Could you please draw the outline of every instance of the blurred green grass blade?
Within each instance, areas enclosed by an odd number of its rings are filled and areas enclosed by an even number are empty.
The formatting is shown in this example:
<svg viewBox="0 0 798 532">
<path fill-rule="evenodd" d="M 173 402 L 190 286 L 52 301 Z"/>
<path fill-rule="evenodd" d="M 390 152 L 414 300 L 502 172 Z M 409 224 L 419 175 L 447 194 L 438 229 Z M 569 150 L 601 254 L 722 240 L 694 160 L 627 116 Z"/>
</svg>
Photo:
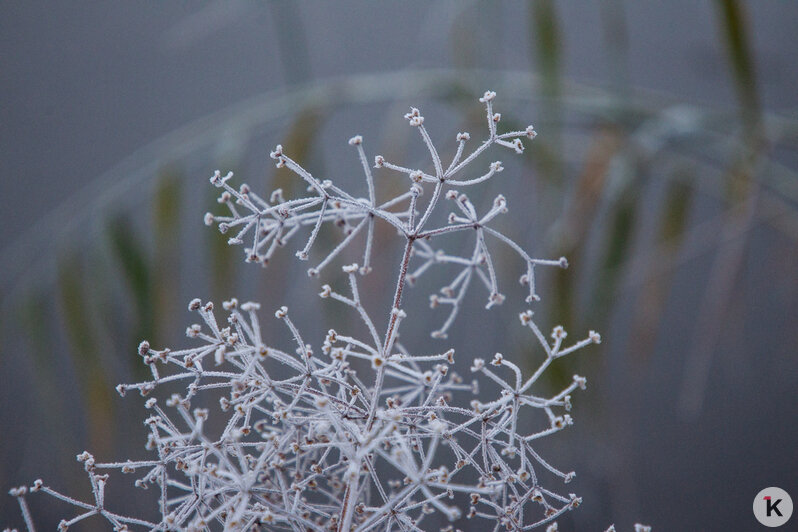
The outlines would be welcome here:
<svg viewBox="0 0 798 532">
<path fill-rule="evenodd" d="M 163 331 L 175 330 L 176 325 L 175 320 L 178 295 L 178 284 L 175 279 L 179 274 L 179 248 L 181 193 L 181 184 L 185 175 L 175 167 L 167 167 L 160 172 L 153 199 L 153 209 L 154 253 L 152 267 L 152 289 L 153 303 L 149 309 L 152 321 L 151 337 L 146 338 L 156 345 L 162 341 Z"/>
<path fill-rule="evenodd" d="M 735 204 L 744 201 L 750 193 L 752 178 L 751 169 L 765 139 L 762 123 L 762 118 L 756 78 L 755 66 L 749 39 L 746 14 L 742 4 L 737 0 L 717 0 L 723 36 L 739 100 L 742 121 L 745 128 L 743 139 L 747 149 L 740 156 L 728 174 L 727 183 L 727 195 L 730 202 Z"/>
<path fill-rule="evenodd" d="M 50 311 L 52 307 L 50 299 L 43 291 L 34 288 L 30 293 L 25 296 L 20 308 L 19 318 L 22 329 L 26 334 L 28 348 L 31 355 L 35 373 L 37 390 L 44 403 L 48 405 L 47 411 L 48 417 L 52 418 L 52 413 L 61 409 L 61 402 L 55 399 L 53 394 L 56 389 L 56 376 L 52 359 L 55 354 L 54 346 L 51 340 L 52 335 L 48 331 L 48 324 L 52 323 L 53 317 Z"/>
<path fill-rule="evenodd" d="M 611 163 L 623 145 L 623 140 L 618 131 L 611 128 L 596 131 L 582 169 L 576 180 L 566 213 L 563 217 L 562 225 L 557 236 L 559 247 L 553 254 L 567 257 L 570 265 L 568 270 L 557 270 L 555 284 L 558 291 L 557 301 L 553 303 L 552 314 L 557 323 L 567 328 L 575 325 L 579 317 L 575 315 L 573 298 L 575 289 L 573 285 L 579 277 L 577 267 L 583 262 L 580 256 L 586 245 L 586 240 L 594 223 L 600 202 L 605 195 L 605 188 Z"/>
<path fill-rule="evenodd" d="M 47 331 L 47 325 L 52 318 L 50 311 L 52 304 L 48 303 L 49 297 L 42 290 L 34 288 L 24 296 L 19 315 L 21 325 L 27 333 L 27 337 L 35 357 L 34 363 L 44 362 L 47 357 L 45 353 L 52 352 L 51 336 Z M 50 364 L 43 364 L 42 371 L 47 374 L 53 366 Z"/>
<path fill-rule="evenodd" d="M 576 284 L 578 272 L 573 265 L 581 260 L 581 249 L 575 248 L 568 258 L 570 266 L 566 269 L 556 268 L 553 275 L 552 296 L 549 300 L 549 311 L 553 324 L 562 325 L 567 331 L 572 330 L 575 322 L 575 301 L 577 289 Z M 549 385 L 552 391 L 561 389 L 571 381 L 573 373 L 572 368 L 575 362 L 571 357 L 567 357 L 554 364 L 542 375 L 542 379 Z"/>
<path fill-rule="evenodd" d="M 554 322 L 570 330 L 580 329 L 583 318 L 576 313 L 577 284 L 581 266 L 584 262 L 584 252 L 588 235 L 598 212 L 599 205 L 603 197 L 611 162 L 623 145 L 621 135 L 612 128 L 598 130 L 593 139 L 582 170 L 576 180 L 566 213 L 563 217 L 562 226 L 557 236 L 559 246 L 551 256 L 566 256 L 570 265 L 568 269 L 556 269 L 554 273 L 554 295 L 550 300 L 550 313 Z M 548 377 L 556 387 L 566 385 L 576 369 L 579 361 L 565 360 L 553 367 Z M 600 327 L 597 321 L 590 326 Z"/>
<path fill-rule="evenodd" d="M 81 429 L 66 423 L 63 397 L 57 392 L 65 386 L 59 380 L 54 359 L 60 353 L 56 351 L 51 332 L 54 322 L 52 295 L 37 287 L 26 294 L 20 306 L 19 323 L 27 339 L 26 355 L 31 355 L 35 377 L 34 384 L 37 398 L 39 399 L 38 414 L 52 432 L 59 434 L 59 447 L 72 449 L 78 445 L 77 440 L 81 434 Z M 63 461 L 58 461 L 58 473 L 63 479 L 69 475 L 70 465 Z"/>
<path fill-rule="evenodd" d="M 130 219 L 125 215 L 118 215 L 108 223 L 107 231 L 111 250 L 117 259 L 116 263 L 120 269 L 133 301 L 137 325 L 134 340 L 138 341 L 152 338 L 154 327 L 154 318 L 151 310 L 152 304 L 152 280 L 153 276 L 146 251 Z"/>
<path fill-rule="evenodd" d="M 86 288 L 87 283 L 83 275 L 83 265 L 77 251 L 61 261 L 58 279 L 61 315 L 69 343 L 69 352 L 73 360 L 88 414 L 90 445 L 98 454 L 112 452 L 113 416 L 113 399 L 111 393 L 113 385 L 103 369 L 99 347 L 91 317 L 90 303 Z"/>
<path fill-rule="evenodd" d="M 635 230 L 639 217 L 639 207 L 640 185 L 636 179 L 628 185 L 618 198 L 610 213 L 610 219 L 602 247 L 603 255 L 601 259 L 593 296 L 592 310 L 591 323 L 604 324 L 610 316 L 614 297 L 617 291 L 621 270 L 629 255 Z"/>
<path fill-rule="evenodd" d="M 551 0 L 537 0 L 531 3 L 532 30 L 531 34 L 536 41 L 536 62 L 542 77 L 542 84 L 545 95 L 549 98 L 554 98 L 560 94 L 560 58 L 561 54 L 560 43 L 560 33 L 555 3 Z"/>
<path fill-rule="evenodd" d="M 618 130 L 614 128 L 598 128 L 592 139 L 582 170 L 577 177 L 570 194 L 567 211 L 563 218 L 559 239 L 564 244 L 559 254 L 567 256 L 576 249 L 584 247 L 591 228 L 597 215 L 600 203 L 604 197 L 611 163 L 623 146 L 623 138 Z"/>
<path fill-rule="evenodd" d="M 556 5 L 552 0 L 538 0 L 529 4 L 529 43 L 541 81 L 541 90 L 544 102 L 540 112 L 540 120 L 548 125 L 540 130 L 541 134 L 531 147 L 542 177 L 556 184 L 562 184 L 564 170 L 561 127 L 562 121 L 561 96 L 561 40 Z"/>
<path fill-rule="evenodd" d="M 63 401 L 55 394 L 59 387 L 53 357 L 57 355 L 52 340 L 52 336 L 48 330 L 48 326 L 52 326 L 53 321 L 51 297 L 41 290 L 33 288 L 25 297 L 20 307 L 19 322 L 27 340 L 27 347 L 26 354 L 30 354 L 33 365 L 33 370 L 36 376 L 34 383 L 37 395 L 40 400 L 41 414 L 51 427 L 68 438 L 74 435 L 74 431 L 65 430 L 62 421 L 63 417 Z"/>
<path fill-rule="evenodd" d="M 62 314 L 70 341 L 70 346 L 75 351 L 75 355 L 91 365 L 95 365 L 99 360 L 99 355 L 93 330 L 91 326 L 84 287 L 85 283 L 82 277 L 82 265 L 76 251 L 72 256 L 62 261 L 60 268 L 58 281 L 60 290 Z"/>
<path fill-rule="evenodd" d="M 654 346 L 669 294 L 673 273 L 670 269 L 660 273 L 658 265 L 663 261 L 671 263 L 679 252 L 687 227 L 695 190 L 691 183 L 695 176 L 683 175 L 675 179 L 670 180 L 661 213 L 657 239 L 657 253 L 655 259 L 649 262 L 643 285 L 637 299 L 635 311 L 632 315 L 629 340 L 627 344 L 627 352 L 631 361 L 644 362 L 654 350 Z"/>
<path fill-rule="evenodd" d="M 735 0 L 717 0 L 723 35 L 730 61 L 741 110 L 743 149 L 731 155 L 725 178 L 727 200 L 731 207 L 726 213 L 722 234 L 739 232 L 748 236 L 753 225 L 760 186 L 755 180 L 757 166 L 768 145 L 764 129 L 756 80 L 755 67 L 749 41 L 747 19 L 742 4 Z M 703 407 L 713 356 L 722 335 L 723 322 L 729 309 L 732 286 L 737 282 L 749 244 L 748 237 L 732 240 L 721 246 L 713 262 L 710 279 L 702 298 L 696 321 L 696 327 L 680 396 L 679 403 L 683 415 L 696 416 Z"/>
<path fill-rule="evenodd" d="M 741 3 L 737 0 L 717 0 L 723 39 L 729 58 L 733 76 L 741 106 L 744 112 L 746 121 L 757 120 L 760 110 L 754 63 L 750 49 L 747 25 L 747 17 Z"/>
<path fill-rule="evenodd" d="M 149 298 L 149 290 L 151 275 L 147 257 L 142 244 L 136 235 L 135 230 L 129 218 L 124 215 L 118 215 L 108 224 L 108 234 L 112 248 L 125 279 L 138 305 L 144 306 Z"/>
<path fill-rule="evenodd" d="M 602 269 L 609 275 L 614 276 L 629 250 L 631 239 L 637 219 L 637 187 L 630 187 L 621 197 L 615 208 L 607 238 L 607 245 Z M 600 286 L 604 283 L 599 282 Z"/>
<path fill-rule="evenodd" d="M 323 108 L 316 106 L 309 106 L 299 112 L 280 143 L 283 147 L 284 153 L 300 164 L 306 167 L 312 155 L 316 133 L 320 130 L 327 114 Z M 280 188 L 284 191 L 284 195 L 288 197 L 303 192 L 306 185 L 305 182 L 284 166 L 283 168 L 274 168 L 270 182 L 273 189 Z"/>
<path fill-rule="evenodd" d="M 697 178 L 691 174 L 686 174 L 670 181 L 666 195 L 665 206 L 663 210 L 658 239 L 660 245 L 665 245 L 671 248 L 677 248 L 687 227 L 688 217 L 693 200 L 694 188 L 691 183 Z"/>
<path fill-rule="evenodd" d="M 185 175 L 174 167 L 168 167 L 160 172 L 153 200 L 154 211 L 153 216 L 154 228 L 159 238 L 155 241 L 156 249 L 168 247 L 172 247 L 176 244 L 179 231 L 179 223 L 181 183 Z"/>
</svg>

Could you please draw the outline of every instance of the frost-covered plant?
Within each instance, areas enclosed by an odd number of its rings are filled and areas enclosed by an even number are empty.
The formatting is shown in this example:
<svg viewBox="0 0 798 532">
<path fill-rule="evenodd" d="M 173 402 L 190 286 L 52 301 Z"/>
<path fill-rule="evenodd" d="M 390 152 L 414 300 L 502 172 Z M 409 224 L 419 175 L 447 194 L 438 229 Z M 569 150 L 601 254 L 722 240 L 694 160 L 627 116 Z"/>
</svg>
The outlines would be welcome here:
<svg viewBox="0 0 798 532">
<path fill-rule="evenodd" d="M 296 341 L 292 349 L 280 349 L 262 336 L 258 303 L 229 300 L 222 305 L 226 321 L 219 321 L 213 304 L 195 299 L 188 306 L 201 319 L 186 330 L 194 344 L 181 350 L 157 349 L 144 341 L 138 352 L 153 374 L 150 381 L 117 386 L 120 395 L 135 390 L 145 397 L 172 384 L 181 390 L 162 402 L 152 396 L 145 401 L 152 414 L 146 419 L 148 460 L 101 463 L 86 451 L 77 457 L 87 471 L 95 501 L 77 501 L 36 480 L 31 488 L 14 489 L 29 529 L 34 529 L 25 499 L 26 491 L 44 492 L 73 505 L 80 513 L 61 522 L 61 530 L 95 514 L 103 517 L 118 530 L 141 527 L 157 530 L 245 529 L 259 526 L 271 530 L 317 531 L 422 530 L 434 524 L 429 516 L 437 513 L 454 522 L 462 517 L 483 521 L 489 529 L 527 530 L 549 523 L 581 502 L 575 494 L 562 493 L 559 484 L 571 481 L 575 473 L 559 471 L 536 452 L 536 441 L 570 426 L 571 393 L 585 386 L 585 378 L 577 375 L 563 390 L 550 397 L 537 394 L 534 385 L 554 360 L 601 340 L 595 332 L 568 346 L 564 329 L 556 326 L 548 339 L 535 323 L 531 309 L 520 313 L 520 323 L 543 349 L 544 356 L 534 373 L 525 377 L 519 365 L 500 353 L 468 361 L 477 380 L 467 382 L 453 371 L 454 349 L 431 349 L 413 353 L 399 339 L 399 330 L 409 311 L 402 305 L 405 288 L 436 266 L 449 266 L 459 273 L 430 300 L 432 306 L 449 306 L 448 316 L 432 336 L 446 339 L 471 284 L 483 284 L 488 290 L 487 308 L 503 303 L 489 242 L 508 247 L 522 259 L 526 302 L 537 300 L 534 272 L 537 265 L 567 267 L 566 261 L 532 259 L 516 242 L 490 226 L 495 217 L 507 212 L 507 200 L 499 195 L 485 212 L 460 190 L 484 183 L 503 170 L 501 162 L 494 162 L 477 178 L 464 175 L 478 157 L 493 146 L 521 153 L 524 139 L 534 139 L 535 129 L 498 133 L 501 115 L 493 110 L 495 93 L 487 91 L 480 100 L 486 108 L 487 138 L 468 153 L 469 133 L 458 133 L 454 159 L 445 166 L 424 125 L 424 117 L 414 108 L 404 117 L 418 130 L 431 159 L 431 173 L 400 166 L 376 156 L 373 167 L 408 177 L 406 193 L 380 200 L 360 135 L 348 141 L 360 156 L 369 196 L 358 199 L 327 180 L 317 179 L 278 147 L 270 154 L 278 167 L 287 167 L 307 184 L 308 196 L 288 199 L 277 189 L 266 201 L 245 184 L 236 189 L 230 185 L 232 173 L 211 176 L 229 215 L 207 214 L 204 222 L 232 235 L 230 244 L 245 244 L 246 261 L 266 264 L 276 250 L 304 231 L 310 235 L 297 256 L 306 261 L 324 224 L 339 226 L 345 236 L 335 248 L 307 272 L 316 277 L 346 248 L 365 239 L 362 263 L 344 266 L 348 287 L 323 286 L 319 295 L 346 306 L 365 324 L 363 337 L 330 330 L 315 349 L 292 322 L 290 310 L 283 306 L 274 313 Z M 357 278 L 370 272 L 376 223 L 389 224 L 403 244 L 392 305 L 376 322 L 362 303 Z M 137 487 L 158 487 L 160 521 L 127 517 L 108 510 L 103 503 L 108 469 L 137 475 Z M 450 235 L 465 232 L 473 236 L 473 246 L 463 255 L 447 253 L 435 245 Z M 534 432 L 523 431 L 521 422 L 530 410 L 542 410 L 546 423 Z M 223 391 L 218 409 L 193 408 L 192 401 Z M 480 378 L 498 387 L 499 396 L 483 398 L 477 389 Z M 444 226 L 433 226 L 433 213 L 448 204 L 453 210 Z M 215 431 L 208 419 L 222 415 L 227 421 Z"/>
</svg>

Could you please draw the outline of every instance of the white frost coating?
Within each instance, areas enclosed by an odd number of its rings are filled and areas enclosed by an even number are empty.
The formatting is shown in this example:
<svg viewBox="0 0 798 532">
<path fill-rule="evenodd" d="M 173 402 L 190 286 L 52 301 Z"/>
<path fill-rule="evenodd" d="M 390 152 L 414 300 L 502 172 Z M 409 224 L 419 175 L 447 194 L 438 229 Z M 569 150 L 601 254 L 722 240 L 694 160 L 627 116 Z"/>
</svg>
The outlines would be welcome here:
<svg viewBox="0 0 798 532">
<path fill-rule="evenodd" d="M 248 186 L 231 187 L 232 173 L 215 172 L 209 181 L 222 190 L 218 201 L 230 214 L 205 214 L 204 222 L 228 234 L 230 244 L 244 244 L 246 261 L 266 265 L 274 253 L 302 232 L 308 235 L 296 256 L 311 261 L 310 276 L 321 275 L 344 249 L 364 241 L 362 263 L 342 266 L 349 283 L 344 291 L 323 284 L 318 295 L 344 305 L 366 325 L 364 338 L 329 329 L 318 351 L 304 340 L 284 305 L 274 313 L 294 339 L 289 348 L 277 348 L 261 335 L 257 303 L 224 302 L 225 321 L 218 320 L 212 304 L 195 299 L 188 306 L 202 321 L 187 328 L 190 346 L 180 350 L 158 349 L 143 341 L 138 350 L 153 379 L 116 387 L 120 394 L 136 390 L 143 396 L 177 386 L 162 408 L 156 399 L 148 399 L 147 448 L 153 456 L 147 460 L 98 463 L 87 451 L 77 456 L 88 474 L 94 501 L 82 502 L 61 494 L 37 479 L 30 491 L 44 492 L 74 506 L 79 515 L 61 522 L 62 530 L 93 515 L 106 519 L 115 529 L 190 530 L 245 529 L 335 531 L 424 530 L 433 525 L 428 515 L 483 520 L 490 529 L 528 530 L 539 526 L 556 532 L 555 518 L 582 502 L 577 495 L 559 492 L 575 475 L 550 465 L 535 451 L 535 440 L 570 427 L 571 394 L 587 382 L 579 376 L 551 398 L 535 394 L 533 386 L 553 360 L 601 340 L 593 330 L 582 340 L 564 346 L 565 330 L 555 326 L 549 341 L 526 310 L 519 316 L 531 339 L 542 347 L 545 357 L 531 376 L 525 376 L 510 354 L 486 354 L 470 363 L 476 377 L 499 385 L 499 397 L 478 397 L 478 381 L 465 382 L 453 369 L 455 350 L 435 342 L 423 353 L 409 353 L 398 337 L 402 322 L 415 312 L 402 304 L 403 290 L 439 265 L 456 271 L 452 280 L 429 298 L 432 307 L 448 307 L 447 315 L 432 337 L 447 338 L 472 283 L 486 287 L 488 309 L 509 299 L 501 293 L 491 246 L 507 246 L 521 258 L 527 301 L 538 300 L 534 280 L 535 265 L 567 267 L 566 260 L 533 260 L 518 244 L 489 225 L 509 207 L 501 194 L 483 214 L 474 198 L 453 188 L 465 189 L 494 178 L 505 168 L 496 160 L 469 177 L 465 172 L 481 153 L 495 146 L 521 153 L 524 140 L 536 137 L 534 128 L 498 134 L 501 115 L 492 108 L 497 95 L 489 90 L 482 98 L 489 135 L 468 153 L 469 133 L 458 133 L 455 157 L 445 166 L 424 125 L 424 118 L 415 107 L 405 116 L 429 151 L 431 173 L 396 165 L 376 155 L 373 168 L 405 174 L 407 191 L 388 199 L 380 199 L 361 135 L 350 138 L 365 175 L 369 198 L 358 198 L 305 170 L 278 146 L 270 155 L 278 167 L 286 167 L 307 184 L 308 196 L 286 199 L 279 188 L 265 201 Z M 383 312 L 384 328 L 363 308 L 357 279 L 370 271 L 376 223 L 392 225 L 404 249 L 392 305 Z M 136 475 L 135 486 L 159 490 L 159 522 L 118 515 L 103 507 L 108 468 Z M 471 251 L 463 256 L 443 252 L 435 243 L 457 231 L 474 235 Z M 327 256 L 314 257 L 314 243 L 324 225 L 340 226 L 342 238 Z M 538 432 L 520 432 L 518 421 L 534 409 L 544 413 Z M 194 398 L 223 390 L 218 410 L 192 408 Z M 431 214 L 443 204 L 452 207 L 446 226 L 431 226 Z M 19 501 L 28 529 L 34 530 L 23 487 L 11 492 Z M 210 418 L 224 418 L 223 430 L 212 432 Z"/>
</svg>

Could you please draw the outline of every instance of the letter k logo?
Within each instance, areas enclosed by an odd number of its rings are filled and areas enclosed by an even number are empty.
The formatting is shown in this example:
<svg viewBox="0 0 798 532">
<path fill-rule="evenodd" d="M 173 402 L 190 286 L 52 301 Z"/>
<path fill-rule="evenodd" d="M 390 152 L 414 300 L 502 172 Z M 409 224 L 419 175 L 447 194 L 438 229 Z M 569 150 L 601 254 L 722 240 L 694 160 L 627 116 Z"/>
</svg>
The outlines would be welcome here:
<svg viewBox="0 0 798 532">
<path fill-rule="evenodd" d="M 789 494 L 785 490 L 772 486 L 759 491 L 753 501 L 753 512 L 756 519 L 759 523 L 767 527 L 775 528 L 786 524 L 791 518 L 793 511 L 793 501 Z"/>
<path fill-rule="evenodd" d="M 766 516 L 771 517 L 774 512 L 780 517 L 782 517 L 782 514 L 778 508 L 779 503 L 781 503 L 782 499 L 777 499 L 774 504 L 771 496 L 765 496 L 764 499 L 766 502 Z"/>
</svg>

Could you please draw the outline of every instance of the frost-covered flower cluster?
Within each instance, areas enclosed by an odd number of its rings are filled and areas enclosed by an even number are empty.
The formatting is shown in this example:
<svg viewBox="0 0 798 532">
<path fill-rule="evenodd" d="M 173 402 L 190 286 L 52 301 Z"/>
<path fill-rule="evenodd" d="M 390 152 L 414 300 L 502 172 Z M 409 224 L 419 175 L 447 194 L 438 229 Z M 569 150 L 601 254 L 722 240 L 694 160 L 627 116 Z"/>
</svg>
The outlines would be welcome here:
<svg viewBox="0 0 798 532">
<path fill-rule="evenodd" d="M 199 320 L 187 329 L 190 347 L 172 350 L 141 343 L 138 353 L 153 375 L 149 381 L 117 386 L 118 393 L 138 392 L 146 398 L 149 460 L 101 463 L 86 451 L 77 456 L 88 474 L 95 500 L 86 503 L 61 494 L 38 480 L 30 487 L 13 489 L 30 530 L 34 529 L 25 494 L 40 491 L 72 504 L 78 514 L 61 522 L 61 530 L 92 516 L 104 517 L 115 529 L 189 530 L 250 529 L 309 531 L 427 530 L 446 519 L 451 531 L 471 519 L 492 530 L 556 529 L 555 518 L 580 504 L 581 498 L 562 489 L 575 475 L 555 468 L 536 451 L 536 441 L 570 426 L 571 394 L 586 384 L 580 375 L 553 397 L 539 395 L 534 385 L 552 362 L 601 339 L 595 331 L 570 344 L 561 326 L 546 335 L 535 323 L 531 309 L 520 312 L 519 322 L 545 354 L 534 372 L 526 376 L 513 357 L 498 353 L 468 361 L 472 375 L 467 378 L 454 372 L 455 351 L 434 342 L 426 352 L 412 352 L 398 339 L 402 323 L 412 311 L 403 306 L 404 290 L 431 269 L 444 265 L 457 273 L 430 301 L 432 306 L 447 307 L 449 312 L 432 336 L 446 339 L 470 286 L 485 285 L 488 308 L 503 302 L 490 245 L 506 246 L 521 258 L 526 302 L 537 300 L 534 277 L 536 265 L 567 266 L 566 260 L 533 260 L 518 244 L 491 226 L 493 219 L 507 211 L 507 200 L 499 195 L 485 211 L 463 191 L 490 179 L 504 169 L 498 160 L 474 177 L 465 173 L 481 154 L 493 146 L 522 152 L 523 139 L 534 139 L 535 129 L 498 133 L 501 115 L 493 110 L 495 93 L 487 91 L 480 100 L 486 108 L 487 138 L 469 151 L 469 133 L 458 133 L 453 161 L 445 165 L 424 126 L 424 117 L 414 108 L 404 117 L 417 129 L 431 159 L 431 171 L 406 168 L 377 155 L 372 168 L 407 177 L 407 191 L 393 198 L 380 199 L 360 135 L 348 141 L 360 156 L 369 197 L 356 198 L 329 181 L 316 178 L 277 146 L 271 155 L 278 167 L 287 167 L 307 184 L 307 197 L 285 199 L 278 189 L 266 200 L 247 185 L 231 186 L 232 174 L 215 173 L 210 182 L 221 189 L 219 200 L 230 213 L 205 215 L 205 222 L 231 235 L 230 244 L 244 244 L 246 261 L 266 264 L 275 252 L 298 235 L 309 235 L 296 256 L 308 261 L 321 228 L 330 223 L 343 231 L 341 242 L 307 271 L 312 276 L 320 276 L 344 249 L 364 240 L 362 264 L 343 265 L 349 286 L 322 286 L 320 293 L 358 316 L 365 332 L 360 336 L 329 330 L 316 346 L 292 322 L 290 309 L 282 307 L 272 314 L 288 329 L 294 344 L 282 348 L 263 336 L 260 320 L 271 315 L 254 302 L 225 301 L 220 308 L 197 299 L 188 304 Z M 357 280 L 370 272 L 377 223 L 392 225 L 402 246 L 392 305 L 375 319 L 362 303 Z M 103 504 L 108 469 L 134 475 L 136 487 L 159 489 L 160 521 L 138 519 L 114 513 Z M 452 233 L 472 234 L 473 246 L 463 255 L 447 253 L 436 244 Z M 532 432 L 525 429 L 530 411 L 542 411 L 544 423 Z M 433 212 L 449 205 L 448 225 L 435 226 Z M 218 406 L 208 409 L 194 406 L 204 396 L 219 396 Z M 500 392 L 489 398 L 479 393 L 481 381 Z M 223 416 L 226 423 L 210 423 Z"/>
</svg>

